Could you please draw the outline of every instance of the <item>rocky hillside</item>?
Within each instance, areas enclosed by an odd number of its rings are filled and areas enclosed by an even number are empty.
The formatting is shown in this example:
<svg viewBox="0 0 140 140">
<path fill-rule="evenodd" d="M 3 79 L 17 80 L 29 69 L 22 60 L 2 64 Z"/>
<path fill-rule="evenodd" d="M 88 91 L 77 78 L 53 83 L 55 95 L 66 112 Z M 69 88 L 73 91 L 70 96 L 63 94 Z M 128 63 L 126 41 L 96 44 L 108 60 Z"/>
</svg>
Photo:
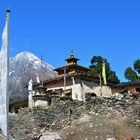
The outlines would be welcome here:
<svg viewBox="0 0 140 140">
<path fill-rule="evenodd" d="M 28 52 L 21 52 L 14 57 L 10 58 L 9 63 L 9 76 L 10 74 L 9 80 L 10 84 L 9 82 L 10 100 L 10 104 L 16 102 L 23 100 L 22 101 L 27 99 L 28 92 L 27 88 L 29 80 L 32 78 L 34 83 L 35 81 L 36 83 L 36 78 L 38 75 L 41 81 L 54 77 L 56 74 L 57 73 L 53 71 L 53 67 L 49 64 L 43 61 L 33 54 Z"/>
<path fill-rule="evenodd" d="M 87 98 L 86 102 L 73 101 L 67 100 L 68 101 L 63 101 L 57 98 L 50 107 L 46 109 L 40 108 L 27 109 L 27 108 L 20 110 L 18 115 L 14 115 L 10 116 L 10 133 L 12 138 L 25 140 L 27 139 L 30 140 L 39 140 L 39 136 L 49 131 L 53 131 L 57 132 L 61 136 L 62 140 L 86 140 L 84 139 L 93 140 L 97 139 L 100 140 L 104 140 L 109 137 L 123 136 L 127 136 L 131 133 L 134 138 L 140 136 L 140 95 L 134 97 L 133 95 L 123 95 L 119 94 L 108 98 L 96 97 Z"/>
</svg>

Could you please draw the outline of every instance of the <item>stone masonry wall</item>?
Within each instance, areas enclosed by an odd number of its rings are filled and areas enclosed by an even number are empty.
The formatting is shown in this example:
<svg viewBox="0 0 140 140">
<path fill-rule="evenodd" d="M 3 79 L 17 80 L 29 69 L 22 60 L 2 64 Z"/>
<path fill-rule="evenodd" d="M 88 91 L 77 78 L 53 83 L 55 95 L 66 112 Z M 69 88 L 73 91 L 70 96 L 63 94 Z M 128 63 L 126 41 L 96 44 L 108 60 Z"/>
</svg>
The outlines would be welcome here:
<svg viewBox="0 0 140 140">
<path fill-rule="evenodd" d="M 101 95 L 101 91 L 102 91 L 102 96 L 111 96 L 112 94 L 112 93 L 111 89 L 107 86 L 102 86 L 102 89 L 98 83 L 90 82 L 92 81 L 88 82 L 90 81 L 84 81 L 83 79 L 82 84 L 82 94 L 90 93 L 94 93 L 98 96 L 100 96 Z"/>
</svg>

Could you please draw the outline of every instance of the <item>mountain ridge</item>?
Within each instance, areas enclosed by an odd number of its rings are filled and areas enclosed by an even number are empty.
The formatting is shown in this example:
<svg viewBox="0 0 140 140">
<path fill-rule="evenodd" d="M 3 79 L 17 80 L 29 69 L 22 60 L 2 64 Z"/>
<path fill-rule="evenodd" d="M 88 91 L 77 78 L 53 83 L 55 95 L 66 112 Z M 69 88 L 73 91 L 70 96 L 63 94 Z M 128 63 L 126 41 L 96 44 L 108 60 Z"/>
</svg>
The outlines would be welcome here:
<svg viewBox="0 0 140 140">
<path fill-rule="evenodd" d="M 18 53 L 15 57 L 11 57 L 9 60 L 9 90 L 10 100 L 10 104 L 17 102 L 24 101 L 22 100 L 27 100 L 28 96 L 28 89 L 24 87 L 28 87 L 28 83 L 30 79 L 32 79 L 34 84 L 35 82 L 36 84 L 36 77 L 39 76 L 40 81 L 44 81 L 45 80 L 50 79 L 56 76 L 57 73 L 54 71 L 52 70 L 55 68 L 46 62 L 38 58 L 37 56 L 30 52 L 25 51 L 23 52 Z"/>
</svg>

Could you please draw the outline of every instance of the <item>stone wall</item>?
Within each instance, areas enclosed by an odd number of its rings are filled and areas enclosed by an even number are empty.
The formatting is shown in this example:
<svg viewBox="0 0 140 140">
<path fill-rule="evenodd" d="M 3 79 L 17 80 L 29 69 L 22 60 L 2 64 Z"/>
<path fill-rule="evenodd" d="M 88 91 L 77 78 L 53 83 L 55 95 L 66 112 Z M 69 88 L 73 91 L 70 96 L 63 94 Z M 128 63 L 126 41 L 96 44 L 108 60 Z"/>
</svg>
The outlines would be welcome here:
<svg viewBox="0 0 140 140">
<path fill-rule="evenodd" d="M 91 82 L 83 80 L 82 81 L 81 87 L 82 89 L 82 93 L 83 95 L 87 93 L 94 93 L 98 96 L 101 96 L 101 92 L 102 92 L 102 96 L 111 96 L 112 94 L 111 88 L 110 88 L 107 86 L 102 86 L 102 89 L 98 83 L 96 83 L 89 81 Z"/>
</svg>

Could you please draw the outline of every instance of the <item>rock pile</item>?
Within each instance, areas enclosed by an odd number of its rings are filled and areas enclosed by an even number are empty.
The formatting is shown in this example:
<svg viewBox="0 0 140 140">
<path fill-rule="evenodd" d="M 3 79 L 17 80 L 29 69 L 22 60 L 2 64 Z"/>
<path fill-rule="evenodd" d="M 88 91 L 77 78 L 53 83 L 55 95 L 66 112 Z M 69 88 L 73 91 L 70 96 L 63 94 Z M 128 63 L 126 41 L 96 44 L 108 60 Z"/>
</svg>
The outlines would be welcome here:
<svg viewBox="0 0 140 140">
<path fill-rule="evenodd" d="M 140 96 L 126 95 L 117 94 L 110 97 L 94 97 L 88 98 L 86 102 L 72 101 L 68 100 L 64 101 L 58 99 L 53 105 L 46 109 L 42 108 L 35 108 L 29 109 L 25 108 L 20 110 L 18 114 L 19 115 L 10 115 L 10 135 L 17 140 L 34 140 L 39 139 L 40 134 L 41 134 L 47 131 L 45 130 L 50 130 L 57 131 L 64 128 L 69 125 L 76 122 L 81 116 L 83 114 L 87 114 L 91 116 L 108 116 L 113 113 L 114 114 L 119 114 L 121 118 L 122 117 L 125 117 L 129 119 L 131 124 L 135 125 L 140 128 Z"/>
<path fill-rule="evenodd" d="M 38 108 L 29 109 L 25 108 L 20 110 L 18 114 L 19 115 L 12 115 L 10 118 L 10 133 L 13 138 L 27 140 L 38 138 L 39 135 L 47 130 L 58 130 L 63 128 L 67 125 L 68 125 L 71 118 L 71 120 L 78 119 L 80 116 L 80 111 L 78 111 L 76 107 L 79 106 L 81 106 L 82 103 L 75 102 L 75 103 L 71 101 L 58 101 L 55 106 L 50 106 L 48 109 Z M 69 113 L 71 109 L 73 113 Z"/>
<path fill-rule="evenodd" d="M 97 97 L 91 98 L 90 100 L 85 103 L 86 107 L 87 107 L 86 110 L 90 111 L 90 113 L 102 115 L 106 115 L 110 113 L 111 113 L 115 112 L 113 113 L 119 112 L 122 116 L 131 117 L 131 119 L 135 118 L 139 119 L 140 115 L 140 96 L 138 95 L 130 95 L 126 94 L 122 95 L 121 94 L 118 94 L 114 95 L 110 97 L 103 97 L 105 98 Z"/>
</svg>

